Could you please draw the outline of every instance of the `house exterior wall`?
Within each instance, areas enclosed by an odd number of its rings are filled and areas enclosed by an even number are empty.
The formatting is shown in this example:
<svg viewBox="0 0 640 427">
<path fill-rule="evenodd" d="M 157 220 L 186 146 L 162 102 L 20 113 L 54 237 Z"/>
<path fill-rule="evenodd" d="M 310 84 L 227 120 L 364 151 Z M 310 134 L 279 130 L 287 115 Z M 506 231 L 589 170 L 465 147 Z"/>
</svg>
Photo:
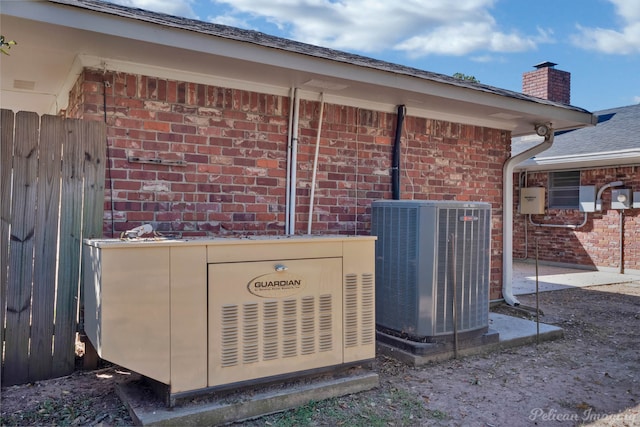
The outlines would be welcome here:
<svg viewBox="0 0 640 427">
<path fill-rule="evenodd" d="M 284 234 L 286 194 L 287 146 L 290 98 L 146 76 L 87 69 L 81 74 L 70 95 L 69 116 L 93 120 L 104 120 L 105 98 L 109 154 L 105 198 L 104 235 L 110 237 L 147 222 L 153 222 L 160 233 L 184 237 L 244 234 Z M 479 201 L 492 203 L 492 254 L 491 299 L 499 299 L 501 290 L 502 234 L 502 166 L 510 151 L 510 132 L 444 121 L 412 117 L 409 111 L 404 123 L 401 163 L 401 191 L 403 199 Z M 396 123 L 396 114 L 325 103 L 320 145 L 313 227 L 313 234 L 370 234 L 371 201 L 391 197 L 391 162 Z M 296 233 L 306 233 L 316 135 L 320 105 L 318 101 L 301 100 L 300 108 Z M 181 166 L 143 163 L 128 160 L 133 157 L 140 159 L 159 159 L 184 162 Z"/>
<path fill-rule="evenodd" d="M 640 240 L 637 236 L 640 225 L 640 209 L 626 209 L 623 214 L 623 254 L 620 243 L 620 211 L 611 209 L 611 189 L 602 193 L 603 208 L 601 212 L 588 213 L 586 225 L 578 229 L 553 228 L 530 225 L 528 215 L 518 214 L 516 205 L 514 213 L 514 260 L 526 258 L 535 259 L 535 244 L 537 239 L 539 260 L 563 264 L 612 269 L 619 271 L 622 256 L 624 271 L 640 270 Z M 640 175 L 636 166 L 583 170 L 580 174 L 581 185 L 594 185 L 598 188 L 607 183 L 620 180 L 624 182 L 624 187 L 637 191 L 640 187 Z M 532 215 L 532 222 L 544 224 L 580 224 L 584 218 L 584 213 L 574 210 L 548 209 L 546 215 Z M 528 172 L 527 177 L 527 187 L 548 187 L 548 172 Z M 548 201 L 548 189 L 544 192 Z M 514 194 L 520 194 L 517 187 Z M 516 176 L 514 182 L 519 182 Z"/>
</svg>

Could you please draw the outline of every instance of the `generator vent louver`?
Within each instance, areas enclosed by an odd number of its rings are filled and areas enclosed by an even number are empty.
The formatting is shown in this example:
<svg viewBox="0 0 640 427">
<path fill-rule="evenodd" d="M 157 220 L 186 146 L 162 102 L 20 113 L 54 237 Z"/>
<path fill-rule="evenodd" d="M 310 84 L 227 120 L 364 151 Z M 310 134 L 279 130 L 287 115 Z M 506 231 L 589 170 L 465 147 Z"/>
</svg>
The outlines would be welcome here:
<svg viewBox="0 0 640 427">
<path fill-rule="evenodd" d="M 325 352 L 333 350 L 333 340 L 332 299 L 331 295 L 321 295 L 317 304 L 315 297 L 309 296 L 281 301 L 268 301 L 262 304 L 226 305 L 221 308 L 221 321 L 222 329 L 220 346 L 221 350 L 221 366 L 228 367 L 297 356 Z M 355 345 L 358 345 L 357 334 L 359 325 L 354 325 Z M 280 331 L 277 319 L 281 310 L 282 320 Z"/>
<path fill-rule="evenodd" d="M 428 341 L 432 338 L 449 335 L 455 332 L 482 331 L 488 328 L 490 255 L 490 205 L 486 203 L 431 201 L 375 201 L 372 206 L 372 233 L 378 237 L 376 245 L 376 306 L 377 324 L 382 328 L 415 340 Z M 454 285 L 456 297 L 457 322 L 454 327 L 453 318 Z"/>
</svg>

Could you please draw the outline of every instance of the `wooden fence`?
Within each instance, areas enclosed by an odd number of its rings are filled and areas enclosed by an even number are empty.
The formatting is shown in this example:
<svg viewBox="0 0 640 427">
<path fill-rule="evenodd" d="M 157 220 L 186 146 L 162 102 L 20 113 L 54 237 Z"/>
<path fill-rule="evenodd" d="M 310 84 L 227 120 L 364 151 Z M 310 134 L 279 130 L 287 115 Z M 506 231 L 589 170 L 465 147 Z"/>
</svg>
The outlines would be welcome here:
<svg viewBox="0 0 640 427">
<path fill-rule="evenodd" d="M 102 237 L 106 147 L 106 128 L 103 122 L 74 120 L 45 115 L 40 117 L 35 113 L 0 110 L 1 162 L 0 176 L 1 250 L 0 258 L 2 293 L 0 316 L 0 327 L 3 349 L 1 377 L 3 385 L 18 384 L 67 375 L 75 370 L 75 345 L 78 320 L 81 272 L 81 247 L 83 237 Z"/>
</svg>

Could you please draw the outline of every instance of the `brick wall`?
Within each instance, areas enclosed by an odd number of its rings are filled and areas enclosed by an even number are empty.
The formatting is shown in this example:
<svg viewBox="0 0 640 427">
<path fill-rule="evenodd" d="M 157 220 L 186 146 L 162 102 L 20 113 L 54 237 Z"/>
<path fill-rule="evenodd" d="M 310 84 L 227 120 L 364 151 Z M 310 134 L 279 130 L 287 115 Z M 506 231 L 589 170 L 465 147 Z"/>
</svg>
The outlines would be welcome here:
<svg viewBox="0 0 640 427">
<path fill-rule="evenodd" d="M 214 236 L 234 234 L 284 234 L 287 142 L 289 98 L 205 85 L 129 74 L 84 70 L 72 91 L 68 115 L 103 121 L 105 93 L 108 130 L 109 164 L 107 170 L 104 231 L 107 237 L 147 222 L 154 222 L 158 231 L 179 236 Z M 491 298 L 499 298 L 501 286 L 502 219 L 501 212 L 502 166 L 509 152 L 510 134 L 504 131 L 441 121 L 412 117 L 410 110 L 404 124 L 401 166 L 402 199 L 489 201 L 493 207 Z M 370 234 L 370 205 L 373 200 L 392 197 L 390 170 L 396 119 L 395 114 L 325 103 L 314 211 L 313 233 L 338 234 Z M 301 100 L 300 111 L 296 232 L 306 234 L 313 161 L 320 102 Z M 167 165 L 131 162 L 130 158 L 178 161 L 184 165 Z"/>
<path fill-rule="evenodd" d="M 574 230 L 561 228 L 538 227 L 527 224 L 528 247 L 525 247 L 524 226 L 529 217 L 514 212 L 514 259 L 522 258 L 526 255 L 531 259 L 535 257 L 535 241 L 538 241 L 539 260 L 594 267 L 620 268 L 620 211 L 611 209 L 611 189 L 602 194 L 603 208 L 601 212 L 588 213 L 586 226 Z M 619 180 L 623 181 L 626 187 L 637 191 L 640 187 L 640 175 L 635 167 L 628 167 L 585 170 L 581 171 L 581 185 L 595 185 L 599 188 L 606 183 Z M 624 257 L 624 270 L 640 270 L 640 240 L 637 235 L 640 224 L 640 209 L 627 209 L 623 213 L 624 229 Z M 579 224 L 583 221 L 584 213 L 574 210 L 549 209 L 545 215 L 532 215 L 534 223 L 553 224 Z M 548 173 L 529 173 L 527 180 L 530 187 L 548 187 Z"/>
</svg>

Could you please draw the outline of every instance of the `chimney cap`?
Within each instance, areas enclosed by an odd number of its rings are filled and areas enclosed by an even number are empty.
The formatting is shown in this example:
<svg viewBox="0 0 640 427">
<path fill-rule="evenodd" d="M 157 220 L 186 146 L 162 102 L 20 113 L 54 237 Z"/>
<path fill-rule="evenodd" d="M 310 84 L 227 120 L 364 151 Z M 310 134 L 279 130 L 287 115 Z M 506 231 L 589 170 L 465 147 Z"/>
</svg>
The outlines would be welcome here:
<svg viewBox="0 0 640 427">
<path fill-rule="evenodd" d="M 537 69 L 546 68 L 553 68 L 553 67 L 558 64 L 549 61 L 545 61 L 535 65 L 533 66 Z"/>
</svg>

